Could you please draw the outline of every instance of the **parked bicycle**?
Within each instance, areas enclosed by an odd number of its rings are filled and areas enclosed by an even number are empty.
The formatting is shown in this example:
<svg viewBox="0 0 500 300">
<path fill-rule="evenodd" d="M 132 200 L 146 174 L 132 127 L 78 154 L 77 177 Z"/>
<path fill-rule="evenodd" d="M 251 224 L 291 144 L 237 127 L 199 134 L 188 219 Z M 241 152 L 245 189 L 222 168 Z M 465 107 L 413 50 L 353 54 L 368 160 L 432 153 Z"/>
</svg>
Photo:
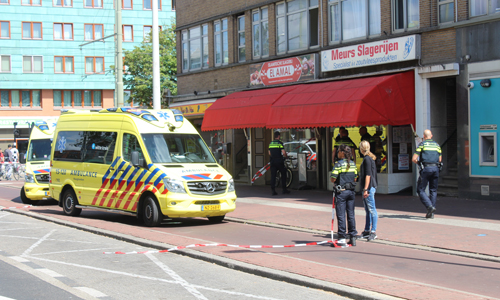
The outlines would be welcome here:
<svg viewBox="0 0 500 300">
<path fill-rule="evenodd" d="M 12 168 L 11 173 L 11 180 L 15 180 L 18 181 L 19 179 L 23 180 L 25 176 L 25 165 L 23 164 L 17 163 L 13 163 L 8 167 Z M 0 170 L 0 179 L 3 180 L 8 180 L 7 175 L 7 166 L 5 162 L 1 167 Z"/>
<path fill-rule="evenodd" d="M 286 187 L 288 188 L 291 184 L 293 180 L 292 165 L 292 160 L 289 158 L 285 158 L 284 163 L 285 163 L 286 173 Z M 275 186 L 278 187 L 281 185 L 281 177 L 282 175 L 280 171 L 278 170 L 277 169 L 276 181 Z"/>
</svg>

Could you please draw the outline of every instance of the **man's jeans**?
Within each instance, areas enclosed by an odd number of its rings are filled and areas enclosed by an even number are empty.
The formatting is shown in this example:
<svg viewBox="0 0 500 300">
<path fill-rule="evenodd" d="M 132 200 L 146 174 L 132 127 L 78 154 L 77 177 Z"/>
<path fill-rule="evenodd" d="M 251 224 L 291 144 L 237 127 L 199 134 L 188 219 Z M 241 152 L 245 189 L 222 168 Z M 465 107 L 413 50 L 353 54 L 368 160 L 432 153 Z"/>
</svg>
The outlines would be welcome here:
<svg viewBox="0 0 500 300">
<path fill-rule="evenodd" d="M 369 191 L 369 194 L 367 198 L 363 198 L 363 201 L 366 214 L 366 220 L 365 227 L 364 231 L 371 232 L 369 231 L 375 232 L 377 228 L 378 219 L 378 215 L 375 204 L 375 198 L 374 196 L 377 188 L 371 187 Z"/>
</svg>

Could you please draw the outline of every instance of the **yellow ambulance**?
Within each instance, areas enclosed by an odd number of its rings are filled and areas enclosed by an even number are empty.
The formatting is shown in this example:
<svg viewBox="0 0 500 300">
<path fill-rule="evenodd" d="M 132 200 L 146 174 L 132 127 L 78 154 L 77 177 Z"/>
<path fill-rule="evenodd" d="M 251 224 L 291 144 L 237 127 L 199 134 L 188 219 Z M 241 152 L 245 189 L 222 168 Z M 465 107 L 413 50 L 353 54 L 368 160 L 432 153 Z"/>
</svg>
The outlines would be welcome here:
<svg viewBox="0 0 500 300">
<path fill-rule="evenodd" d="M 35 204 L 40 200 L 46 200 L 51 199 L 49 189 L 50 165 L 51 145 L 54 133 L 56 127 L 57 119 L 52 119 L 45 121 L 38 121 L 34 123 L 31 132 L 26 155 L 26 166 L 25 183 L 20 192 L 20 198 L 24 204 Z"/>
<path fill-rule="evenodd" d="M 217 163 L 213 155 L 193 125 L 177 110 L 152 110 L 134 109 L 125 107 L 105 109 L 99 111 L 85 110 L 72 110 L 62 111 L 58 121 L 52 146 L 50 192 L 67 215 L 78 216 L 83 209 L 93 209 L 136 216 L 148 226 L 159 226 L 164 218 L 207 217 L 210 222 L 222 222 L 226 214 L 235 210 L 236 195 L 233 179 L 227 171 Z"/>
</svg>

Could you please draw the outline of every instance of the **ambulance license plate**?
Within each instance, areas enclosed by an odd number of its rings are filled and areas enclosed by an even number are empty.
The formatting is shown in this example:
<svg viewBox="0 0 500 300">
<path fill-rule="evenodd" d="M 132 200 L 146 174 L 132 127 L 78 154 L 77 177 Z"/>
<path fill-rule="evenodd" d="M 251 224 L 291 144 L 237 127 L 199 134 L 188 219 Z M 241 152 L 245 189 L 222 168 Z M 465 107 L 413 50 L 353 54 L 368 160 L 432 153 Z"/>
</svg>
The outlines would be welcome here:
<svg viewBox="0 0 500 300">
<path fill-rule="evenodd" d="M 213 211 L 220 210 L 220 205 L 202 205 L 201 208 L 202 211 Z"/>
</svg>

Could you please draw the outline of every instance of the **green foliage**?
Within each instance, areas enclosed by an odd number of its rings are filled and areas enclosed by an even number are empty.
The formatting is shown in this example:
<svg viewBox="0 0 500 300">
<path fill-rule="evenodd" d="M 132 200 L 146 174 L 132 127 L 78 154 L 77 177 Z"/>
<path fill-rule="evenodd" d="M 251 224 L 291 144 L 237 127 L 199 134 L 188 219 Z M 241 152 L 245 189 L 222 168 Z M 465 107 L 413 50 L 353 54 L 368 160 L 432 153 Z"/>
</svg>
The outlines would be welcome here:
<svg viewBox="0 0 500 300">
<path fill-rule="evenodd" d="M 140 46 L 136 46 L 133 50 L 129 51 L 124 50 L 125 57 L 123 62 L 125 69 L 123 79 L 125 90 L 130 90 L 131 94 L 128 101 L 132 103 L 131 101 L 150 107 L 152 106 L 153 77 L 152 74 L 153 70 L 152 61 L 152 43 L 147 41 L 153 40 L 150 34 L 149 38 L 142 42 Z M 177 72 L 176 42 L 175 33 L 175 23 L 159 32 L 160 75 L 161 92 L 166 88 L 170 90 L 173 96 L 177 94 L 177 80 L 176 76 Z"/>
</svg>

